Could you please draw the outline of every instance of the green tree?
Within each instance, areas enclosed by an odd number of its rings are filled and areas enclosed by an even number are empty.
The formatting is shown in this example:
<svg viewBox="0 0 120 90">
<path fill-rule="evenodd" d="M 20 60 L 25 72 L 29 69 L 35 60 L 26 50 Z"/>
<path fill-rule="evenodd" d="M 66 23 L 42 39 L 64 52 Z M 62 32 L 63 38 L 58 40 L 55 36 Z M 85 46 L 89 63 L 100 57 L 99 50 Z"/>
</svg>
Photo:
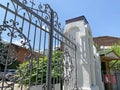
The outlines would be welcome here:
<svg viewBox="0 0 120 90">
<path fill-rule="evenodd" d="M 110 66 L 111 65 L 115 64 L 114 65 L 113 67 L 111 67 L 112 70 L 119 69 L 120 71 L 120 60 L 117 60 L 117 62 L 118 63 L 114 64 L 116 62 L 116 60 L 112 60 L 114 61 L 110 62 Z M 111 49 L 115 51 L 116 54 L 120 56 L 120 45 L 118 44 L 114 44 L 116 45 L 113 45 Z"/>
<path fill-rule="evenodd" d="M 30 72 L 32 72 L 31 75 L 31 85 L 40 84 L 42 84 L 46 82 L 47 65 L 48 58 L 47 56 L 43 56 L 45 57 L 40 57 L 39 60 L 32 59 L 34 60 L 30 61 L 27 61 L 19 65 L 19 67 L 20 69 L 21 67 L 22 72 L 25 76 L 25 77 L 22 82 L 22 84 L 27 85 L 29 84 L 30 76 Z M 62 76 L 63 69 L 62 64 L 63 66 L 62 55 L 63 55 L 61 51 L 54 51 L 52 55 L 52 83 L 56 83 L 60 82 L 60 79 L 62 78 L 61 74 Z M 19 69 L 18 70 L 18 78 L 21 78 L 22 74 L 20 72 L 19 74 Z M 32 69 L 29 68 L 32 67 Z"/>
</svg>

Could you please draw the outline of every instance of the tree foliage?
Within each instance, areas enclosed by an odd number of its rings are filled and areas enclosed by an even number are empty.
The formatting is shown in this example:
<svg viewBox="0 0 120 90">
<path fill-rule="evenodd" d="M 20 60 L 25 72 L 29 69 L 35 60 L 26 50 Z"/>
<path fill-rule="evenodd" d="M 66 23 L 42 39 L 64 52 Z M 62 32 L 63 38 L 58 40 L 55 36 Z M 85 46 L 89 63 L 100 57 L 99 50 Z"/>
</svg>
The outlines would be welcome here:
<svg viewBox="0 0 120 90">
<path fill-rule="evenodd" d="M 111 49 L 115 51 L 116 54 L 120 56 L 120 45 L 118 44 L 114 44 L 116 45 L 113 45 Z M 115 70 L 117 70 L 115 69 L 120 70 L 120 60 L 110 69 Z M 113 60 L 115 61 L 110 62 L 111 66 L 116 60 Z"/>
<path fill-rule="evenodd" d="M 31 83 L 31 85 L 40 84 L 46 83 L 47 66 L 48 57 L 46 56 L 43 57 L 41 57 L 37 60 L 35 59 L 27 61 L 19 65 L 19 69 L 20 68 L 21 68 L 22 72 L 25 76 L 24 80 L 23 78 L 22 84 L 27 85 L 29 84 L 29 79 Z M 63 71 L 62 63 L 63 65 L 62 56 L 62 52 L 60 51 L 54 51 L 52 55 L 52 73 L 51 71 L 52 75 L 52 83 L 58 83 L 58 79 L 60 79 L 63 77 L 61 76 Z M 20 72 L 19 74 L 19 70 L 18 68 L 18 76 L 20 79 L 22 75 L 23 76 Z M 31 76 L 31 80 L 30 78 Z"/>
<path fill-rule="evenodd" d="M 115 45 L 112 46 L 112 50 L 114 50 L 119 56 L 120 54 L 120 45 L 115 44 Z"/>
</svg>

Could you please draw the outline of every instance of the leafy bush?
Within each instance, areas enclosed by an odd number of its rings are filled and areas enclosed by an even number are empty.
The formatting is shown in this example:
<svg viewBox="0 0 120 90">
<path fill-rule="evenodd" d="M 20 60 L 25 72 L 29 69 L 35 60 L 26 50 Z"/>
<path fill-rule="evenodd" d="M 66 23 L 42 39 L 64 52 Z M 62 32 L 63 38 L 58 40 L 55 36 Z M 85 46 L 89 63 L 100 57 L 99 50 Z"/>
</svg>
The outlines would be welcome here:
<svg viewBox="0 0 120 90">
<path fill-rule="evenodd" d="M 21 83 L 25 85 L 28 85 L 29 83 L 29 79 L 31 83 L 31 85 L 40 84 L 46 83 L 47 66 L 48 57 L 46 56 L 42 57 L 41 56 L 38 60 L 36 59 L 30 60 L 23 63 L 19 65 L 18 72 L 18 73 L 17 77 L 22 79 L 20 81 L 19 83 Z M 63 64 L 63 60 L 62 62 L 63 57 L 61 56 L 63 56 L 61 51 L 54 51 L 52 55 L 52 73 L 51 71 L 52 75 L 52 83 L 58 83 L 58 78 L 59 80 L 62 78 L 63 66 L 62 68 Z M 22 71 L 20 74 L 20 70 Z M 31 79 L 30 77 L 31 75 Z"/>
</svg>

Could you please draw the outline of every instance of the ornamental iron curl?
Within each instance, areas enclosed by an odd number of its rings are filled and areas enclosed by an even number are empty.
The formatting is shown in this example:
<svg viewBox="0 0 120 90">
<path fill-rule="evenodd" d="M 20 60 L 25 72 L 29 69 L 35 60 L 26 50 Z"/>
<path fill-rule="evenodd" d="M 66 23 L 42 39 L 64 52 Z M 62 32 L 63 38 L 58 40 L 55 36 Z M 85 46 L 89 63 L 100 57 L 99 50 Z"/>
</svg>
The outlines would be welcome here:
<svg viewBox="0 0 120 90">
<path fill-rule="evenodd" d="M 25 46 L 26 45 L 31 49 L 30 43 L 30 39 L 29 41 L 28 39 L 22 32 L 22 28 L 17 26 L 20 24 L 18 22 L 13 20 L 13 19 L 8 20 L 10 21 L 4 21 L 3 25 L 0 25 L 0 32 L 2 33 L 6 31 L 7 32 L 7 36 L 13 39 L 18 37 L 21 38 L 21 43 L 20 41 L 21 45 L 21 46 Z M 8 43 L 13 43 L 11 41 Z"/>
<path fill-rule="evenodd" d="M 5 89 L 9 89 L 13 90 L 12 89 L 15 83 L 16 82 L 19 80 L 15 79 L 18 77 L 14 76 L 7 78 L 6 75 L 7 75 L 6 73 L 8 66 L 12 65 L 14 62 L 18 60 L 18 58 L 21 58 L 18 56 L 18 52 L 17 52 L 19 49 L 19 48 L 23 47 L 27 47 L 28 51 L 29 52 L 24 53 L 27 54 L 23 56 L 23 58 L 27 58 L 29 60 L 33 57 L 32 50 L 30 43 L 30 39 L 29 41 L 28 39 L 22 32 L 21 28 L 17 26 L 20 24 L 16 21 L 12 19 L 11 19 L 7 21 L 4 21 L 3 25 L 0 25 L 0 29 L 1 35 L 5 33 L 5 31 L 7 35 L 10 39 L 10 40 L 6 42 L 2 40 L 0 42 L 0 64 L 4 66 L 5 67 L 4 70 L 3 76 L 0 82 L 2 83 L 2 86 L 0 86 L 1 90 Z M 17 46 L 18 48 L 18 50 L 16 48 L 15 49 L 16 45 L 12 43 L 14 39 L 15 39 L 18 38 L 23 39 L 20 42 L 21 46 Z M 8 83 L 6 80 L 6 78 L 10 80 L 11 82 L 12 83 Z"/>
<path fill-rule="evenodd" d="M 52 10 L 50 6 L 47 4 L 43 4 L 43 6 L 40 2 L 40 4 L 35 4 L 34 0 L 30 1 L 32 0 L 15 0 L 17 1 L 13 0 L 12 1 L 18 4 L 18 2 L 21 3 L 22 7 L 21 5 L 21 9 L 20 7 L 19 10 L 25 9 L 28 9 L 37 14 L 41 17 L 44 19 L 42 20 L 45 20 L 49 22 L 50 24 L 51 14 L 51 10 Z M 34 8 L 34 6 L 35 6 L 35 7 Z M 23 7 L 24 7 L 24 8 L 23 9 Z M 26 10 L 26 11 L 27 11 L 28 10 Z M 31 12 L 30 11 L 30 13 L 31 13 Z"/>
<path fill-rule="evenodd" d="M 72 59 L 72 55 L 71 57 L 70 52 L 67 48 L 65 48 L 64 55 L 64 79 L 65 83 L 69 84 L 69 82 L 72 77 L 73 71 L 74 71 L 74 67 Z"/>
<path fill-rule="evenodd" d="M 53 23 L 54 27 L 54 29 L 60 31 L 61 35 L 63 30 L 61 27 L 61 22 L 60 24 L 59 19 L 57 13 L 51 8 L 49 4 L 41 4 L 41 3 L 37 5 L 38 4 L 35 4 L 34 0 L 33 1 L 21 0 L 23 1 L 17 0 L 12 0 L 13 2 L 18 3 L 18 2 L 22 4 L 23 4 L 20 9 L 21 10 L 22 9 L 26 9 L 27 12 L 29 8 L 30 11 L 33 11 L 29 13 L 35 12 L 33 13 L 35 13 L 39 15 L 39 17 L 40 17 L 43 19 L 39 21 L 41 21 L 45 24 L 47 25 L 48 23 L 50 26 L 51 20 L 52 17 L 53 21 L 54 25 Z M 37 15 L 33 14 L 32 15 L 36 17 L 36 16 Z M 53 14 L 53 17 L 50 15 Z M 40 18 L 36 18 L 39 19 L 40 19 Z M 35 6 L 37 7 L 34 7 Z"/>
<path fill-rule="evenodd" d="M 56 84 L 60 83 L 62 85 L 63 82 L 69 83 L 72 77 L 72 74 L 74 70 L 73 62 L 72 60 L 73 58 L 69 50 L 70 49 L 74 50 L 75 44 L 66 37 L 63 35 L 63 31 L 62 30 L 61 25 L 58 20 L 59 19 L 57 13 L 47 4 L 37 4 L 32 0 L 11 0 L 11 2 L 7 4 L 7 6 L 0 4 L 0 9 L 1 13 L 3 9 L 4 14 L 4 16 L 0 23 L 0 64 L 4 66 L 4 76 L 0 82 L 0 89 L 3 90 L 8 90 L 6 89 L 14 90 L 14 86 L 16 83 L 21 85 L 20 86 L 21 90 L 24 90 L 23 86 L 25 85 L 23 84 L 27 84 L 29 90 L 32 86 L 33 85 L 44 85 L 45 90 L 52 90 L 52 83 Z M 27 60 L 27 64 L 22 69 L 22 67 L 17 68 L 17 75 L 16 75 L 10 79 L 10 83 L 8 83 L 5 79 L 6 72 L 8 65 L 12 65 L 15 60 L 16 62 L 19 58 L 20 61 L 22 59 L 25 63 Z M 59 53 L 54 57 L 52 56 L 53 52 L 58 52 L 58 51 L 62 52 L 58 58 Z M 26 50 L 26 52 L 20 56 L 18 54 L 22 53 L 19 51 L 22 50 L 22 51 Z M 61 48 L 65 46 L 64 45 L 68 47 L 64 50 Z M 15 44 L 15 41 L 19 41 L 19 45 Z M 7 44 L 6 42 L 5 40 L 7 40 Z"/>
</svg>

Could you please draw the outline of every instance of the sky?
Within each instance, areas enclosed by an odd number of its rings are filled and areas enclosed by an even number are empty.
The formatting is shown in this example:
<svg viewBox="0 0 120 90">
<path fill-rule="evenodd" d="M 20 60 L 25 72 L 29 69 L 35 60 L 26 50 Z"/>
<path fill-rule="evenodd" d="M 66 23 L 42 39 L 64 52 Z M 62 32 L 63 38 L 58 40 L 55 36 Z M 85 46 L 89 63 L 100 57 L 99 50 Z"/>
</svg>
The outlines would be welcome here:
<svg viewBox="0 0 120 90">
<path fill-rule="evenodd" d="M 85 16 L 91 27 L 93 37 L 103 36 L 107 36 L 110 35 L 108 36 L 120 37 L 120 32 L 119 34 L 120 30 L 120 0 L 34 0 L 37 2 L 46 3 L 50 4 L 50 5 L 54 10 L 55 11 L 58 13 L 59 19 L 59 20 L 64 27 L 65 25 L 65 20 L 66 20 L 77 17 L 83 15 Z"/>
<path fill-rule="evenodd" d="M 59 18 L 59 22 L 61 22 L 63 28 L 64 26 L 65 28 L 65 21 L 72 18 L 78 17 L 84 15 L 89 23 L 91 28 L 93 38 L 94 37 L 105 36 L 109 36 L 120 37 L 119 31 L 120 29 L 120 0 L 68 0 L 70 1 L 66 0 L 34 0 L 36 5 L 37 4 L 41 3 L 42 4 L 49 4 L 55 12 L 57 12 Z M 7 2 L 11 0 L 0 0 L 0 4 L 2 4 L 6 5 Z M 0 11 L 0 20 L 1 22 L 3 18 L 1 17 L 5 17 L 1 14 L 4 12 Z M 14 41 L 18 43 L 18 41 L 21 42 L 19 41 L 22 39 Z M 9 19 L 10 18 L 13 16 L 9 15 Z M 7 36 L 4 37 L 7 39 L 8 39 Z M 21 1 L 23 0 L 19 0 Z M 29 1 L 31 0 L 27 0 Z M 31 36 L 32 38 L 32 35 Z"/>
</svg>

